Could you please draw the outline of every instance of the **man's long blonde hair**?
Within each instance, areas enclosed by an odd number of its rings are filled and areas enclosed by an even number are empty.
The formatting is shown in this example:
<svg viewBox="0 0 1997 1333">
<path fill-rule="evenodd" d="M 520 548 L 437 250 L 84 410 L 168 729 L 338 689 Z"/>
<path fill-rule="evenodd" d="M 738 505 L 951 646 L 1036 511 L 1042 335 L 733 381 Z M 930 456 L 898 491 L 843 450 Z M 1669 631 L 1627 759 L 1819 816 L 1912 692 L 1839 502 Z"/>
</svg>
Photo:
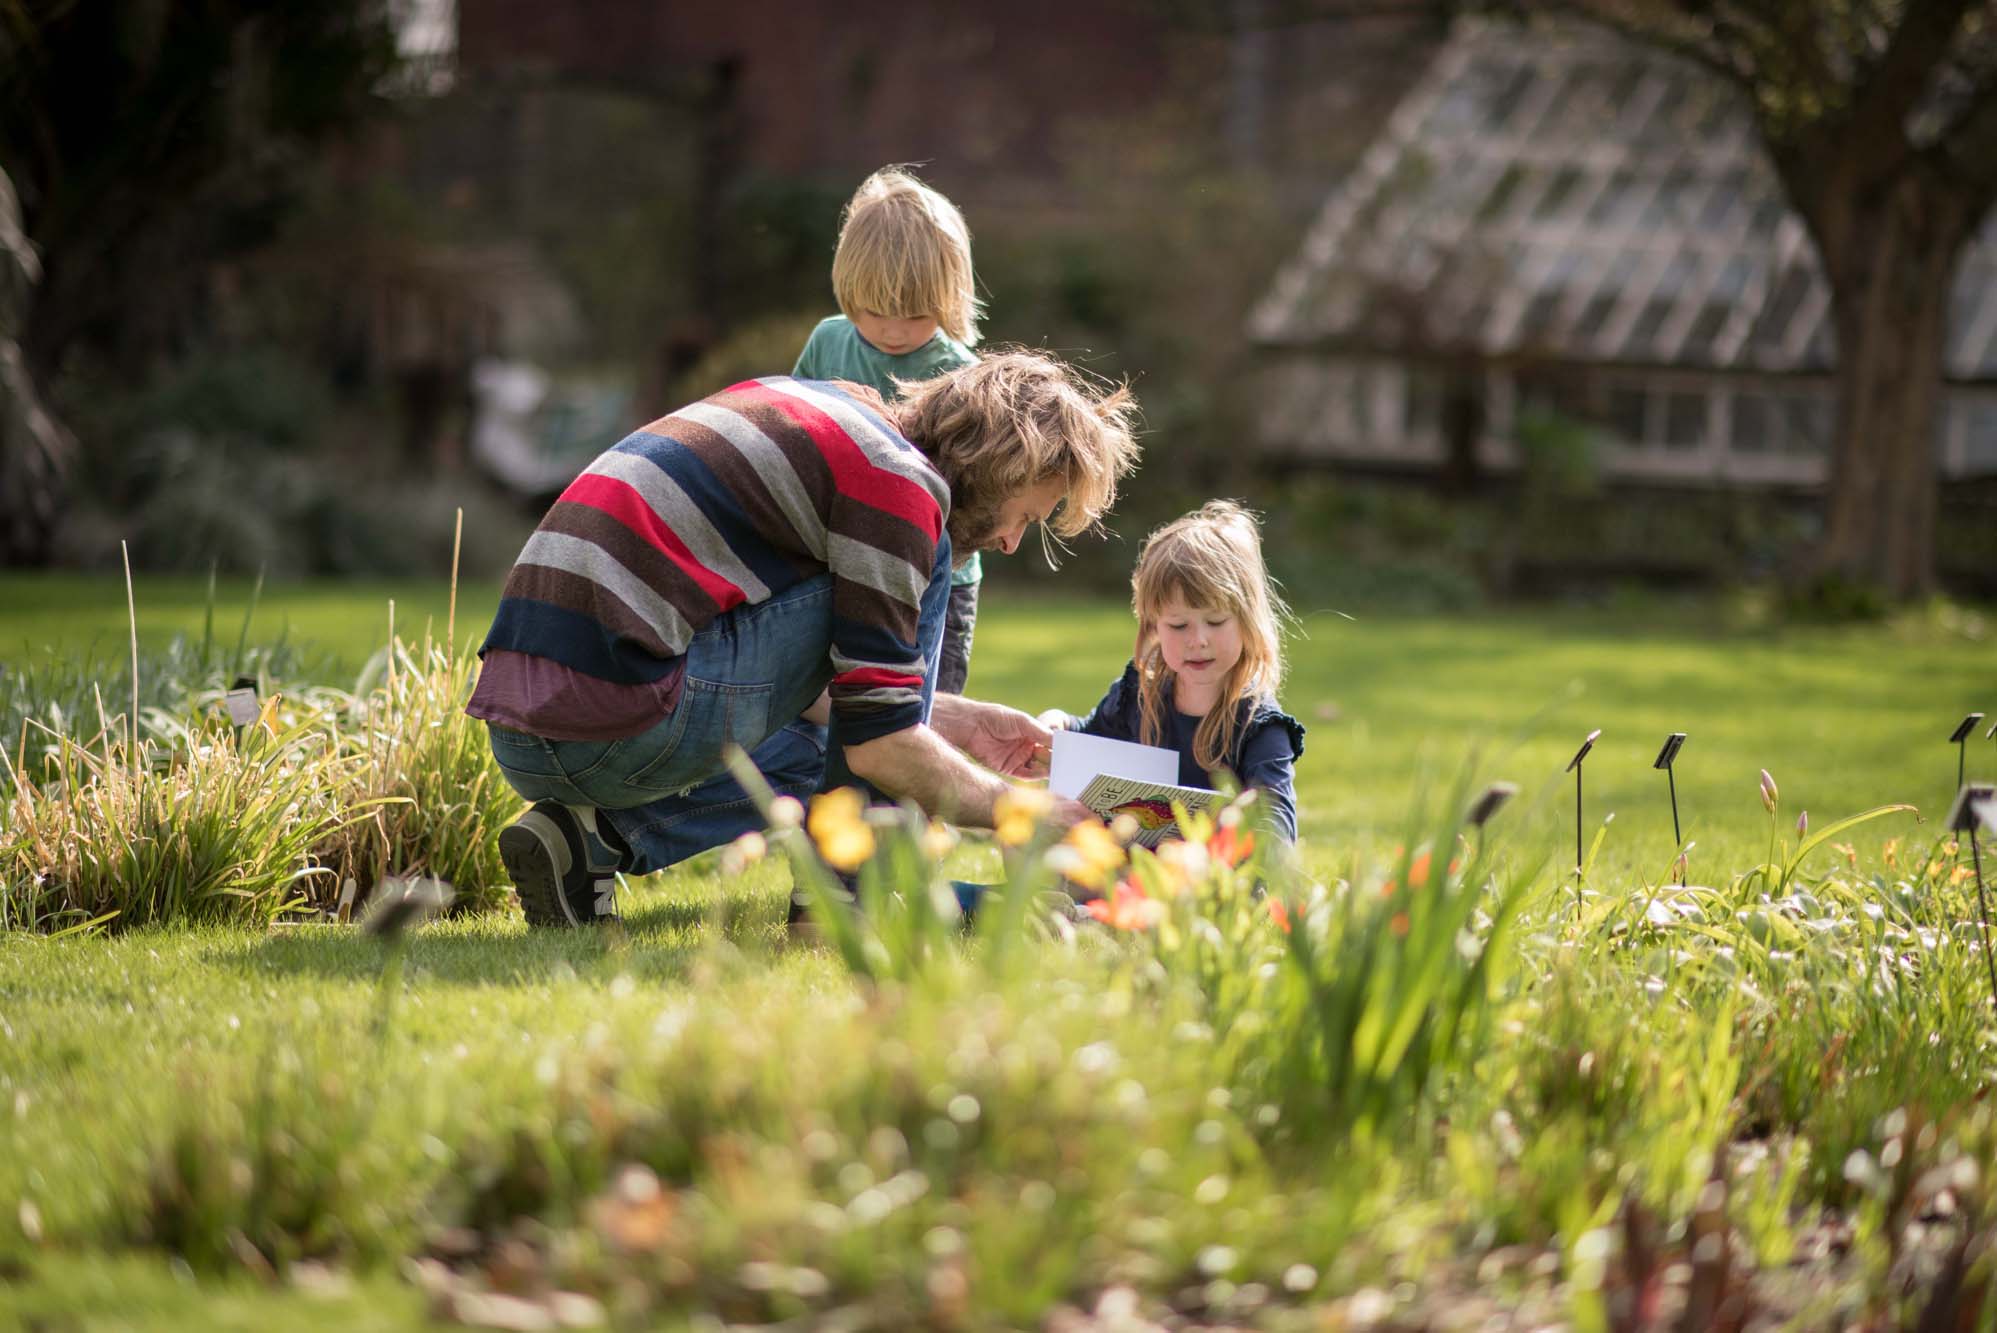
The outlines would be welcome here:
<svg viewBox="0 0 1997 1333">
<path fill-rule="evenodd" d="M 1042 352 L 1004 348 L 958 370 L 920 382 L 896 382 L 903 397 L 883 409 L 902 435 L 926 455 L 948 483 L 953 498 L 947 526 L 959 561 L 996 528 L 1002 505 L 1041 482 L 1059 479 L 1064 496 L 1048 524 L 1059 537 L 1072 537 L 1092 529 L 1115 501 L 1119 480 L 1134 469 L 1140 451 L 1134 435 L 1135 401 L 1127 386 L 1103 383 Z"/>
<path fill-rule="evenodd" d="M 1175 597 L 1193 610 L 1221 610 L 1235 617 L 1240 627 L 1243 654 L 1224 680 L 1221 695 L 1195 732 L 1195 760 L 1208 772 L 1226 765 L 1237 737 L 1239 705 L 1243 699 L 1276 699 L 1283 676 L 1281 622 L 1289 614 L 1267 574 L 1255 515 L 1232 501 L 1216 500 L 1152 533 L 1143 546 L 1132 579 L 1132 606 L 1139 625 L 1134 654 L 1140 680 L 1140 737 L 1146 744 L 1168 746 L 1166 688 L 1173 680 L 1158 644 L 1157 625 L 1166 604 Z"/>
<path fill-rule="evenodd" d="M 975 287 L 970 234 L 957 206 L 902 167 L 889 166 L 872 174 L 860 186 L 846 207 L 832 267 L 834 296 L 849 319 L 862 312 L 892 318 L 932 317 L 947 335 L 968 347 L 977 345 L 980 306 Z"/>
</svg>

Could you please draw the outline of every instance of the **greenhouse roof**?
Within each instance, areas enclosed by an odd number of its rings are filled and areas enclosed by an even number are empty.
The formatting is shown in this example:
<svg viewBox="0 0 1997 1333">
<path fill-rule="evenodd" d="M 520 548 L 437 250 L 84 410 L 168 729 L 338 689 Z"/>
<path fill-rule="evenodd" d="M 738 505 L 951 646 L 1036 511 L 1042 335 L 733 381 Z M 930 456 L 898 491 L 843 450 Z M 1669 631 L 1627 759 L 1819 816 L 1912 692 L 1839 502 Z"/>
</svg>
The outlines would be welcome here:
<svg viewBox="0 0 1997 1333">
<path fill-rule="evenodd" d="M 1828 371 L 1834 352 L 1828 289 L 1804 226 L 1788 206 L 1737 92 L 1693 65 L 1595 30 L 1462 19 L 1357 168 L 1326 201 L 1301 247 L 1250 315 L 1250 337 L 1268 345 L 1334 345 L 1779 373 Z M 1997 380 L 1997 218 L 1966 253 L 1952 294 L 1946 368 L 1957 380 Z"/>
</svg>

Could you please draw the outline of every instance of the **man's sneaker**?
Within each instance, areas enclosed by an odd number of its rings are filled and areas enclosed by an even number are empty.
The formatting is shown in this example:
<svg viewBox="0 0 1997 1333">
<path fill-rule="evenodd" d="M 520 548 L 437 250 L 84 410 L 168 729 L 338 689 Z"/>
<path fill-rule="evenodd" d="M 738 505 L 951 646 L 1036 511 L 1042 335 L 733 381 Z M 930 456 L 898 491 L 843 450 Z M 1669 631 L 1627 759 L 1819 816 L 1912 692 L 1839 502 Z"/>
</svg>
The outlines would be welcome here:
<svg viewBox="0 0 1997 1333">
<path fill-rule="evenodd" d="M 803 889 L 795 889 L 789 897 L 786 924 L 786 937 L 792 945 L 816 945 L 825 943 L 826 939 L 814 914 L 807 895 Z M 834 872 L 841 886 L 833 895 L 837 910 L 857 914 L 857 876 Z"/>
<path fill-rule="evenodd" d="M 498 836 L 501 859 L 511 877 L 528 923 L 534 926 L 577 926 L 616 921 L 616 875 L 623 862 L 598 825 L 597 810 L 588 806 L 568 806 L 552 801 L 541 801 Z"/>
</svg>

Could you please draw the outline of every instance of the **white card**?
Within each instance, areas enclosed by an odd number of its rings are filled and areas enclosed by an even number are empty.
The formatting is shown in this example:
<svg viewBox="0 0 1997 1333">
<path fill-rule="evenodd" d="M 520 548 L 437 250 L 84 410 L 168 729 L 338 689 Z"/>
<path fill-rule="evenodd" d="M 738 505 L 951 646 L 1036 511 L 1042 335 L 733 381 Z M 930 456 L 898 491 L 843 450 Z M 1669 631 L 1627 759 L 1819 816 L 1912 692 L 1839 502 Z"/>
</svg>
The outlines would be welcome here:
<svg viewBox="0 0 1997 1333">
<path fill-rule="evenodd" d="M 1101 774 L 1142 782 L 1176 786 L 1179 774 L 1179 755 L 1173 750 L 1060 730 L 1054 732 L 1048 788 L 1057 795 L 1078 799 L 1091 780 Z"/>
</svg>

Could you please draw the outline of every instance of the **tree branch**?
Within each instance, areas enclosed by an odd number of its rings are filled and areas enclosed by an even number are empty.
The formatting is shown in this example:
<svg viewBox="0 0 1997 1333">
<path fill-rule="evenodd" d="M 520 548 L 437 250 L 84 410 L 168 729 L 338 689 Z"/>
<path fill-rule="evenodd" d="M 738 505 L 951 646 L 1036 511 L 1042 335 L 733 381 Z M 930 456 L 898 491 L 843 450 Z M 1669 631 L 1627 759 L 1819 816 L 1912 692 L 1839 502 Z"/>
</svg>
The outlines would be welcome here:
<svg viewBox="0 0 1997 1333">
<path fill-rule="evenodd" d="M 1975 93 L 1955 115 L 1936 140 L 1933 151 L 1941 157 L 1946 175 L 1958 181 L 1969 191 L 1973 229 L 1997 201 L 1997 70 L 1982 71 Z"/>
<path fill-rule="evenodd" d="M 1719 24 L 1703 5 L 1664 3 L 1639 7 L 1617 0 L 1547 0 L 1529 8 L 1538 12 L 1574 18 L 1600 28 L 1632 42 L 1663 51 L 1709 71 L 1742 88 L 1751 89 L 1761 75 L 1754 54 L 1745 44 L 1722 38 Z M 1709 36 L 1703 40 L 1691 29 L 1706 24 Z"/>
<path fill-rule="evenodd" d="M 1899 25 L 1890 35 L 1886 49 L 1869 67 L 1861 60 L 1854 67 L 1851 132 L 1863 141 L 1856 151 L 1881 150 L 1890 142 L 1904 152 L 1907 144 L 1906 125 L 1916 105 L 1952 48 L 1972 0 L 1908 0 Z M 1853 50 L 1855 61 L 1863 53 Z"/>
</svg>

